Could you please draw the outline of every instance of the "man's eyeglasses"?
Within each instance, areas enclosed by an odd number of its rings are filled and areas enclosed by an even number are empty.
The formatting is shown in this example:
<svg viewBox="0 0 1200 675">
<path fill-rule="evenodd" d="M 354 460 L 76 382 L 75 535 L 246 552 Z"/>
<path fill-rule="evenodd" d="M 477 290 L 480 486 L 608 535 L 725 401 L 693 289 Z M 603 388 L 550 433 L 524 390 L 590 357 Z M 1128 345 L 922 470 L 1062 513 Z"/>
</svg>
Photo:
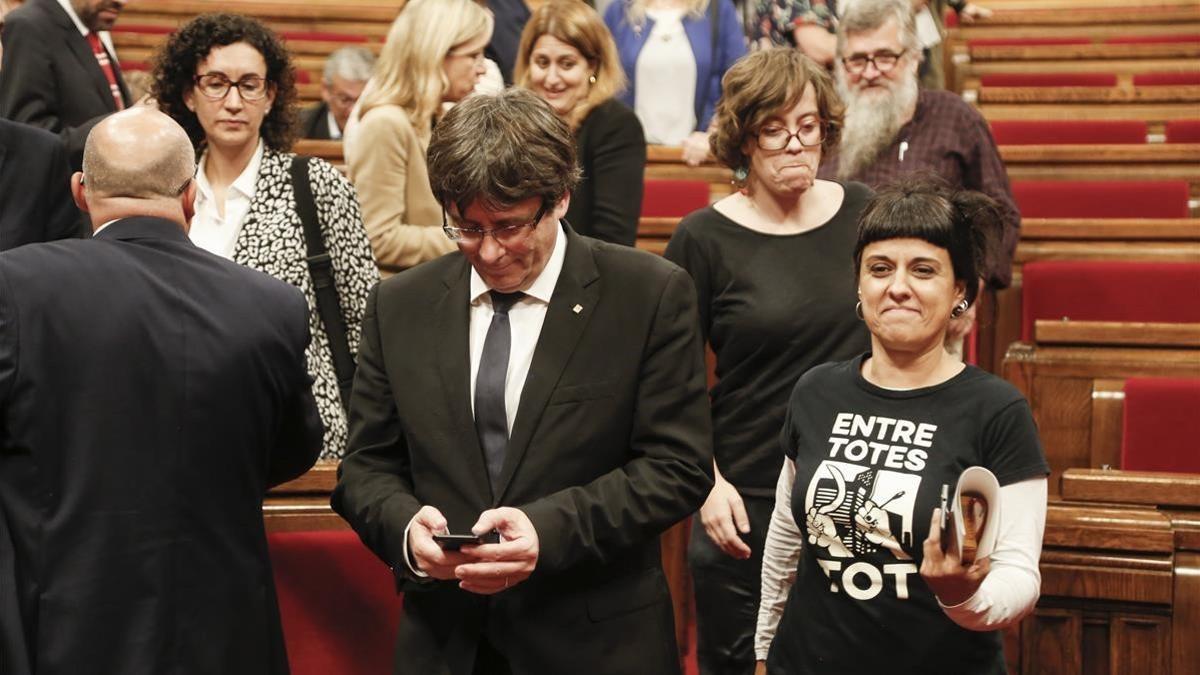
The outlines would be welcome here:
<svg viewBox="0 0 1200 675">
<path fill-rule="evenodd" d="M 486 236 L 492 236 L 495 241 L 505 247 L 519 244 L 525 240 L 546 214 L 550 206 L 549 202 L 544 202 L 530 222 L 489 229 L 456 227 L 449 224 L 446 209 L 442 209 L 443 219 L 443 231 L 449 239 L 457 243 L 471 246 L 480 245 Z"/>
<path fill-rule="evenodd" d="M 234 83 L 221 73 L 209 73 L 195 77 L 194 81 L 201 94 L 212 100 L 223 100 L 228 94 L 231 88 L 236 88 L 241 98 L 247 101 L 257 101 L 266 97 L 268 90 L 268 84 L 266 79 L 255 75 L 246 76 Z"/>
<path fill-rule="evenodd" d="M 897 64 L 900 58 L 905 54 L 906 50 L 902 50 L 898 53 L 884 50 L 871 54 L 854 54 L 841 60 L 848 73 L 857 74 L 864 72 L 868 64 L 872 64 L 878 72 L 883 73 L 891 71 Z"/>
<path fill-rule="evenodd" d="M 826 126 L 823 122 L 813 120 L 803 123 L 797 131 L 793 132 L 786 127 L 771 125 L 762 127 L 755 135 L 758 147 L 763 150 L 772 151 L 781 150 L 787 147 L 794 136 L 804 148 L 809 148 L 818 146 L 825 140 Z"/>
</svg>

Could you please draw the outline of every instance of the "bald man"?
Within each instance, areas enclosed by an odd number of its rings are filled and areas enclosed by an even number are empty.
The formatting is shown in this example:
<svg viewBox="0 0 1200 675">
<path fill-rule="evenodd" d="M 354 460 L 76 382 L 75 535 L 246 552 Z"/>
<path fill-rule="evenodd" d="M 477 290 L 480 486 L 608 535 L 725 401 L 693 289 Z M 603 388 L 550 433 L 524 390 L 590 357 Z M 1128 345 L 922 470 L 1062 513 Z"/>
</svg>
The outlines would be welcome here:
<svg viewBox="0 0 1200 675">
<path fill-rule="evenodd" d="M 94 128 L 85 147 L 82 171 L 71 178 L 75 202 L 91 216 L 94 238 L 28 245 L 0 256 L 0 674 L 286 674 L 287 666 L 261 514 L 264 490 L 307 471 L 318 455 L 323 435 L 304 361 L 309 335 L 306 300 L 294 287 L 196 248 L 186 236 L 195 193 L 193 151 L 185 132 L 167 116 L 148 108 L 136 108 L 108 117 Z"/>
</svg>

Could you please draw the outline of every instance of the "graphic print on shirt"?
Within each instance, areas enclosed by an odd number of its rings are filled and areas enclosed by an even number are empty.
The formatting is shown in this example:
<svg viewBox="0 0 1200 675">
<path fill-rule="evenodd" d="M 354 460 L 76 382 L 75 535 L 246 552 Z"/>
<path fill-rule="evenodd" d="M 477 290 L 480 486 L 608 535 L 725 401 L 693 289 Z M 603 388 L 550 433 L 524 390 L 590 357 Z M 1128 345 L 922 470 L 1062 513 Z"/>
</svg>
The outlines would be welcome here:
<svg viewBox="0 0 1200 675">
<path fill-rule="evenodd" d="M 907 577 L 918 569 L 908 552 L 918 545 L 914 540 L 914 507 L 936 425 L 891 418 L 838 413 L 830 433 L 828 457 L 813 474 L 805 494 L 805 529 L 808 543 L 820 549 L 817 560 L 831 581 L 831 592 L 845 592 L 855 599 L 870 600 L 889 587 L 900 599 L 908 598 Z"/>
</svg>

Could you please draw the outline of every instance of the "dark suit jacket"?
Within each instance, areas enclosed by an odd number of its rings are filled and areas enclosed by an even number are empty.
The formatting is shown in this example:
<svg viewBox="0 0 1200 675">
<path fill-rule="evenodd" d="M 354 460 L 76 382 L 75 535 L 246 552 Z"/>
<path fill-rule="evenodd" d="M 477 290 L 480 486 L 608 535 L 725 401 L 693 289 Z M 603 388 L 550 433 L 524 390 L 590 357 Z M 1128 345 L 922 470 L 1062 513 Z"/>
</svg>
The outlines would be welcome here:
<svg viewBox="0 0 1200 675">
<path fill-rule="evenodd" d="M 634 112 L 618 100 L 610 99 L 593 109 L 576 132 L 576 142 L 583 180 L 573 192 L 566 218 L 580 234 L 630 246 L 635 245 L 644 189 L 643 179 L 647 152 L 642 127 Z"/>
<path fill-rule="evenodd" d="M 298 289 L 198 249 L 175 223 L 152 218 L 130 218 L 114 222 L 91 239 L 31 245 L 0 255 L 0 575 L 0 671 L 8 675 L 167 674 L 287 673 L 287 665 L 260 507 L 266 487 L 298 475 L 313 464 L 321 447 L 321 429 L 305 366 L 308 325 L 306 304 Z"/>
<path fill-rule="evenodd" d="M 4 45 L 0 79 L 0 117 L 36 126 L 60 135 L 67 149 L 74 170 L 80 169 L 87 134 L 98 120 L 116 109 L 107 81 L 86 40 L 80 34 L 69 16 L 55 0 L 29 0 L 6 16 L 0 39 Z M 114 55 L 109 55 L 126 107 L 132 102 Z"/>
<path fill-rule="evenodd" d="M 328 118 L 328 106 L 323 101 L 301 110 L 299 115 L 300 137 L 307 139 L 327 140 L 331 139 Z"/>
<path fill-rule="evenodd" d="M 369 297 L 351 406 L 351 438 L 332 503 L 382 559 L 392 565 L 405 591 L 405 616 L 400 626 L 395 673 L 469 675 L 480 635 L 508 657 L 515 675 L 557 673 L 654 675 L 679 672 L 671 605 L 662 569 L 657 535 L 701 506 L 711 486 L 711 431 L 693 284 L 684 271 L 651 254 L 574 235 L 567 227 L 566 259 L 546 316 L 512 430 L 498 494 L 493 496 L 474 426 L 469 397 L 469 264 L 459 252 L 431 261 L 384 281 Z M 528 515 L 540 538 L 540 556 L 529 580 L 490 598 L 466 593 L 450 582 L 418 583 L 410 579 L 402 555 L 405 527 L 424 503 L 440 508 L 453 532 L 466 532 L 481 512 L 497 504 L 517 507 Z"/>
<path fill-rule="evenodd" d="M 59 139 L 47 132 L 0 118 L 0 252 L 26 244 L 82 236 L 83 221 L 70 193 L 70 172 L 65 151 Z"/>
</svg>

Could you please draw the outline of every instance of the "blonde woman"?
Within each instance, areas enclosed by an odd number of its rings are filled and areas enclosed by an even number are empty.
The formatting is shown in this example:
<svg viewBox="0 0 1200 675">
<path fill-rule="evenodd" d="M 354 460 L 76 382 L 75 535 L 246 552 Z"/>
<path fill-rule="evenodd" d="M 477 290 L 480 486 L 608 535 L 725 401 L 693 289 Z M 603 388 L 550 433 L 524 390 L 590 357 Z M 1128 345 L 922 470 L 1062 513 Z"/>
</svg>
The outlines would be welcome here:
<svg viewBox="0 0 1200 675">
<path fill-rule="evenodd" d="M 552 0 L 534 11 L 521 36 L 514 73 L 515 83 L 538 94 L 572 127 L 584 179 L 572 193 L 566 220 L 580 234 L 631 246 L 635 243 L 642 196 L 646 148 L 641 124 L 631 109 L 613 97 L 624 90 L 626 81 L 612 38 L 599 15 L 591 7 L 576 0 Z"/>
<path fill-rule="evenodd" d="M 415 0 L 407 5 L 392 25 L 372 79 L 360 100 L 357 122 L 349 127 L 344 149 L 350 177 L 358 193 L 368 236 L 378 265 L 385 274 L 405 269 L 455 250 L 455 245 L 441 232 L 441 208 L 430 189 L 425 158 L 432 126 L 444 103 L 455 102 L 470 94 L 485 70 L 483 53 L 492 33 L 492 19 L 486 10 L 471 0 Z"/>
<path fill-rule="evenodd" d="M 606 10 L 604 19 L 615 40 L 623 67 L 630 80 L 630 86 L 621 100 L 634 109 L 642 123 L 648 143 L 682 146 L 684 159 L 692 166 L 702 161 L 708 153 L 708 130 L 716 103 L 721 93 L 721 78 L 729 67 L 747 52 L 742 31 L 731 0 L 615 0 Z"/>
</svg>

